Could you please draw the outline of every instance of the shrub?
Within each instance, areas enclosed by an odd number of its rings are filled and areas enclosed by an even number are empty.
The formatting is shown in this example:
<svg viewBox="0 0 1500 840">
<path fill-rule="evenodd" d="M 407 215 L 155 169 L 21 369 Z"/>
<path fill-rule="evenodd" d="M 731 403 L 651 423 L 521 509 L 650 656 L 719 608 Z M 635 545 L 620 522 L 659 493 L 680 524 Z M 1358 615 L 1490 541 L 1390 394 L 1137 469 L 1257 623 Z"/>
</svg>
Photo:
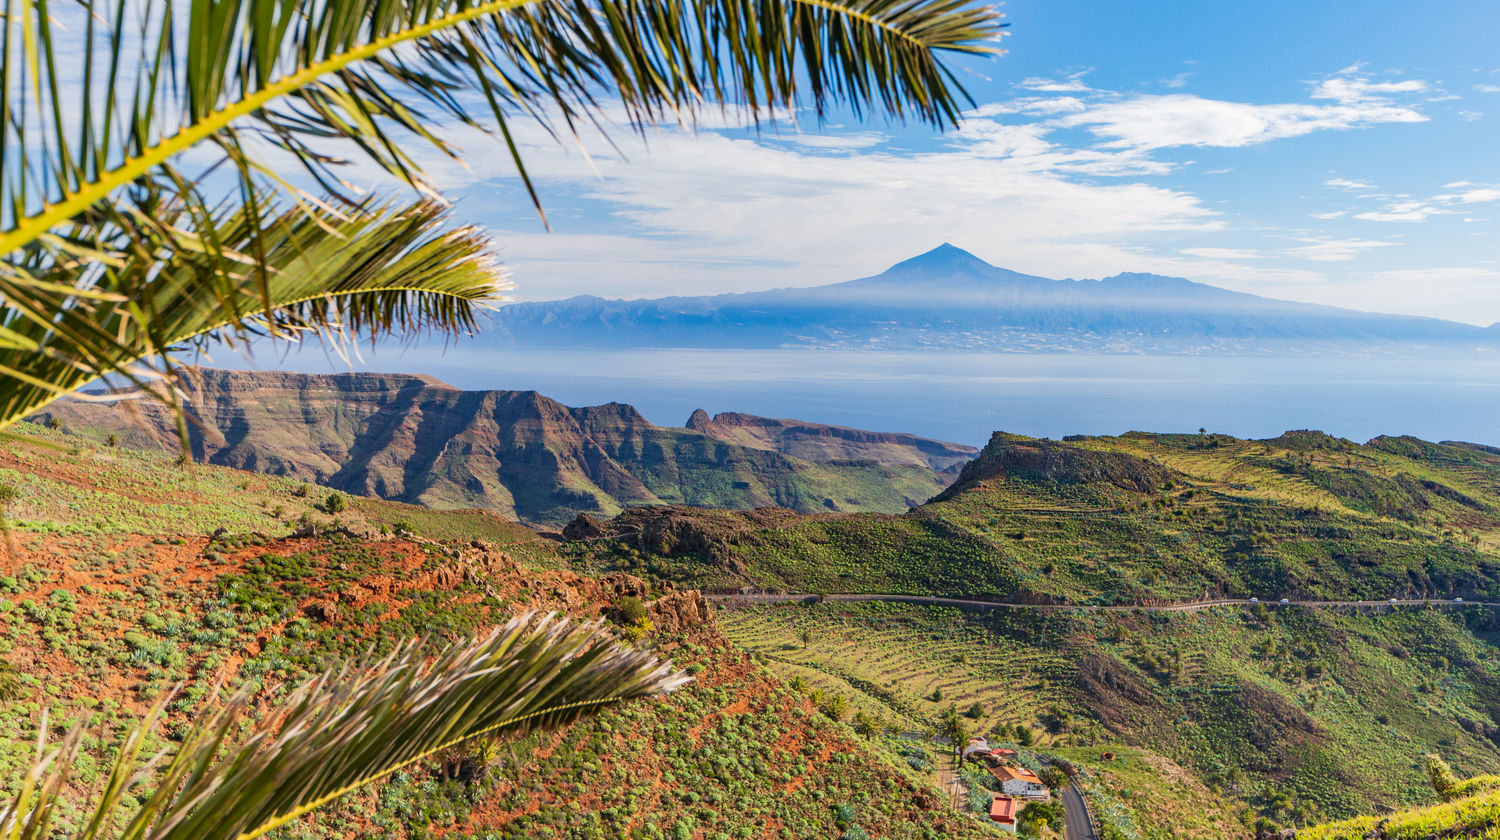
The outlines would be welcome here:
<svg viewBox="0 0 1500 840">
<path fill-rule="evenodd" d="M 24 695 L 24 688 L 21 683 L 19 669 L 12 663 L 6 660 L 0 659 L 0 703 L 8 703 L 21 699 Z"/>
<path fill-rule="evenodd" d="M 1429 754 L 1425 757 L 1426 765 L 1426 770 L 1433 788 L 1440 798 L 1446 801 L 1452 800 L 1459 781 L 1451 767 L 1446 761 L 1436 754 Z"/>
<path fill-rule="evenodd" d="M 340 513 L 347 509 L 348 503 L 347 498 L 344 494 L 337 492 L 333 492 L 326 499 L 324 505 L 326 512 L 333 514 Z"/>
<path fill-rule="evenodd" d="M 619 599 L 615 604 L 620 624 L 628 626 L 637 625 L 648 620 L 648 614 L 644 604 L 639 598 L 632 596 L 627 596 Z"/>
</svg>

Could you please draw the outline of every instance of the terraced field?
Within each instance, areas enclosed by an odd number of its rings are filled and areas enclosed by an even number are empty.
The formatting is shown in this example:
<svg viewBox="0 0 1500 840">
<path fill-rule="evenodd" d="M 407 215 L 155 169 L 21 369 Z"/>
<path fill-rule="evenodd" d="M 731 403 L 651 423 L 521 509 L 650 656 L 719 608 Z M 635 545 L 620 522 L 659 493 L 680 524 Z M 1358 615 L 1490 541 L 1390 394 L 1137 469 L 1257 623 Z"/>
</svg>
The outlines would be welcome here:
<svg viewBox="0 0 1500 840">
<path fill-rule="evenodd" d="M 1016 725 L 1026 727 L 1042 746 L 1066 740 L 1046 731 L 1040 714 L 1059 685 L 1066 686 L 1071 670 L 1068 650 L 1002 644 L 981 626 L 963 621 L 949 622 L 951 611 L 872 604 L 836 622 L 802 608 L 727 610 L 720 617 L 728 637 L 787 677 L 800 676 L 811 686 L 848 695 L 861 708 L 909 731 L 926 731 L 950 704 L 964 711 L 979 703 L 979 713 L 970 719 L 976 733 L 1005 732 L 1004 741 L 1014 740 Z M 813 637 L 804 647 L 799 636 L 804 629 Z"/>
<path fill-rule="evenodd" d="M 1151 760 L 1184 766 L 1190 777 L 1225 796 L 1221 819 L 1243 823 L 1239 813 L 1279 820 L 1352 815 L 1383 801 L 1421 802 L 1426 795 L 1421 756 L 1438 750 L 1467 772 L 1486 772 L 1500 765 L 1493 717 L 1500 711 L 1500 653 L 1489 641 L 1496 628 L 1494 613 L 1478 608 L 1456 611 L 1414 609 L 1374 615 L 1311 610 L 1223 607 L 1192 613 L 1005 611 L 982 614 L 895 603 L 827 603 L 820 605 L 760 605 L 721 613 L 725 634 L 785 678 L 801 678 L 811 689 L 846 696 L 854 707 L 916 732 L 935 732 L 947 708 L 964 711 L 979 703 L 971 729 L 1001 742 L 1032 741 L 1039 748 L 1097 766 L 1099 753 L 1136 746 Z"/>
</svg>

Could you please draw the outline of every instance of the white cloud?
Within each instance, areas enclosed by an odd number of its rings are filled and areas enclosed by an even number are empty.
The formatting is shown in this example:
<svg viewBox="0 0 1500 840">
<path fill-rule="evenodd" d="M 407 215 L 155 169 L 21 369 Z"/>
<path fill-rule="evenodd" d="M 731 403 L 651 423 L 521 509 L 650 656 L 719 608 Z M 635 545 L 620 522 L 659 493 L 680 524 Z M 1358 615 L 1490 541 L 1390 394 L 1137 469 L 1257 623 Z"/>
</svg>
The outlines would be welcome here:
<svg viewBox="0 0 1500 840">
<path fill-rule="evenodd" d="M 1343 262 L 1352 260 L 1364 251 L 1376 248 L 1388 247 L 1398 243 L 1376 240 L 1353 239 L 1300 238 L 1297 240 L 1308 244 L 1298 247 L 1287 249 L 1283 252 L 1289 256 L 1319 262 Z"/>
<path fill-rule="evenodd" d="M 1435 215 L 1447 215 L 1453 212 L 1420 200 L 1405 200 L 1389 203 L 1378 210 L 1354 214 L 1354 218 L 1363 220 L 1383 222 L 1422 222 Z"/>
<path fill-rule="evenodd" d="M 1481 185 L 1466 181 L 1447 183 L 1444 188 L 1463 190 L 1459 192 L 1437 194 L 1425 199 L 1414 199 L 1404 195 L 1395 201 L 1390 201 L 1377 210 L 1358 213 L 1353 217 L 1364 220 L 1383 222 L 1422 222 L 1433 216 L 1457 214 L 1456 206 L 1500 201 L 1500 185 Z"/>
<path fill-rule="evenodd" d="M 1326 186 L 1349 191 L 1361 191 L 1374 189 L 1374 185 L 1365 181 L 1354 180 L 1339 178 L 1329 178 L 1322 183 Z"/>
<path fill-rule="evenodd" d="M 592 178 L 579 157 L 536 140 L 523 149 L 534 177 L 545 185 L 577 191 L 631 228 L 627 235 L 601 237 L 565 219 L 555 219 L 556 236 L 507 231 L 500 240 L 525 297 L 554 297 L 558 291 L 637 296 L 701 290 L 740 290 L 844 280 L 951 240 L 1020 270 L 1056 276 L 1111 274 L 1140 261 L 1131 249 L 1142 239 L 1159 233 L 1218 229 L 1223 223 L 1189 193 L 1136 183 L 1094 185 L 1073 180 L 1067 173 L 1078 169 L 1117 168 L 1108 153 L 1070 151 L 1047 143 L 1035 127 L 975 121 L 950 137 L 946 149 L 905 155 L 871 148 L 844 154 L 771 145 L 715 133 L 666 137 L 646 149 L 626 143 L 623 155 L 593 147 L 599 179 Z M 472 193 L 465 203 L 470 212 L 481 209 Z M 772 279 L 765 270 L 768 260 L 779 265 Z M 562 262 L 546 255 L 567 253 Z"/>
<path fill-rule="evenodd" d="M 1474 85 L 1474 90 L 1484 93 L 1500 93 L 1500 85 L 1488 84 L 1478 84 Z"/>
<path fill-rule="evenodd" d="M 1188 255 L 1212 259 L 1234 260 L 1257 259 L 1264 259 L 1266 255 L 1257 251 L 1246 249 L 1203 247 L 1180 249 L 1180 253 Z"/>
<path fill-rule="evenodd" d="M 1084 84 L 1077 75 L 1061 81 L 1036 77 L 1029 77 L 1016 84 L 1023 89 L 1041 92 L 1087 92 L 1093 90 L 1088 85 Z"/>
<path fill-rule="evenodd" d="M 1308 214 L 1312 218 L 1326 220 L 1347 216 L 1349 211 L 1340 210 L 1325 212 Z"/>
<path fill-rule="evenodd" d="M 1146 150 L 1177 146 L 1241 147 L 1326 130 L 1339 130 L 1390 122 L 1422 122 L 1428 118 L 1409 108 L 1381 105 L 1356 106 L 1258 105 L 1205 99 L 1187 95 L 1147 96 L 1094 108 L 1082 114 L 1062 120 L 1065 124 L 1086 127 L 1097 136 L 1110 139 L 1106 145 Z"/>
<path fill-rule="evenodd" d="M 1351 75 L 1358 72 L 1357 68 L 1347 68 L 1338 74 L 1322 81 L 1315 86 L 1311 95 L 1315 99 L 1328 99 L 1347 105 L 1362 103 L 1387 101 L 1387 94 L 1398 93 L 1422 93 L 1430 87 L 1424 80 L 1405 80 L 1397 82 L 1372 82 L 1365 78 Z"/>
<path fill-rule="evenodd" d="M 1500 200 L 1500 186 L 1488 186 L 1467 190 L 1461 193 L 1455 194 L 1434 196 L 1432 200 L 1437 201 L 1445 201 L 1462 204 L 1482 203 Z"/>
</svg>

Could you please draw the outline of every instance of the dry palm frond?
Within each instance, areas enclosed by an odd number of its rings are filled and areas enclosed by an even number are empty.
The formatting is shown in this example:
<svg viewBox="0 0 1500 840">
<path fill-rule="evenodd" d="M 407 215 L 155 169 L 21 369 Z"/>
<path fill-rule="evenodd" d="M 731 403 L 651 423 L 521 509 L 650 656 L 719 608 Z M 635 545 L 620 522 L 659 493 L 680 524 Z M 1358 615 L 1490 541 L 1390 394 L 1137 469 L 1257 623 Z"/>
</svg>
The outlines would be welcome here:
<svg viewBox="0 0 1500 840">
<path fill-rule="evenodd" d="M 256 723 L 244 739 L 231 739 L 248 702 L 242 697 L 199 722 L 173 756 L 142 757 L 145 735 L 160 716 L 162 705 L 123 739 L 114 764 L 76 825 L 62 825 L 59 808 L 81 752 L 82 732 L 77 730 L 51 751 L 42 748 L 20 794 L 0 811 L 0 840 L 38 840 L 60 836 L 88 840 L 250 840 L 357 789 L 469 741 L 565 723 L 604 706 L 677 688 L 688 680 L 647 653 L 621 646 L 599 625 L 523 616 L 481 640 L 451 648 L 424 665 L 430 647 L 413 642 L 375 664 L 329 673 L 296 689 L 278 712 Z"/>
</svg>

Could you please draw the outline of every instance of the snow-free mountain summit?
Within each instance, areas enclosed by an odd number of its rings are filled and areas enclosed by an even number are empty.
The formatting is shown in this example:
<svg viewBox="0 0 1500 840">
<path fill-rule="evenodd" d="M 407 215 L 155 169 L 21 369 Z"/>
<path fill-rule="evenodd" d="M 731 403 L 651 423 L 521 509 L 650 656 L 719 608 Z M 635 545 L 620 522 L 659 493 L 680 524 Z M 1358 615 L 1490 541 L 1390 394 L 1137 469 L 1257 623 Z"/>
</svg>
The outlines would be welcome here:
<svg viewBox="0 0 1500 840">
<path fill-rule="evenodd" d="M 557 301 L 519 303 L 502 308 L 484 340 L 507 346 L 734 348 L 806 348 L 1192 354 L 1254 354 L 1287 352 L 1361 355 L 1389 350 L 1467 352 L 1500 350 L 1500 330 L 1429 318 L 1375 313 L 1258 297 L 1180 278 L 1127 272 L 1100 280 L 1055 280 L 998 268 L 953 245 L 945 244 L 874 276 L 830 285 L 746 293 L 624 301 L 584 295 Z"/>
</svg>

